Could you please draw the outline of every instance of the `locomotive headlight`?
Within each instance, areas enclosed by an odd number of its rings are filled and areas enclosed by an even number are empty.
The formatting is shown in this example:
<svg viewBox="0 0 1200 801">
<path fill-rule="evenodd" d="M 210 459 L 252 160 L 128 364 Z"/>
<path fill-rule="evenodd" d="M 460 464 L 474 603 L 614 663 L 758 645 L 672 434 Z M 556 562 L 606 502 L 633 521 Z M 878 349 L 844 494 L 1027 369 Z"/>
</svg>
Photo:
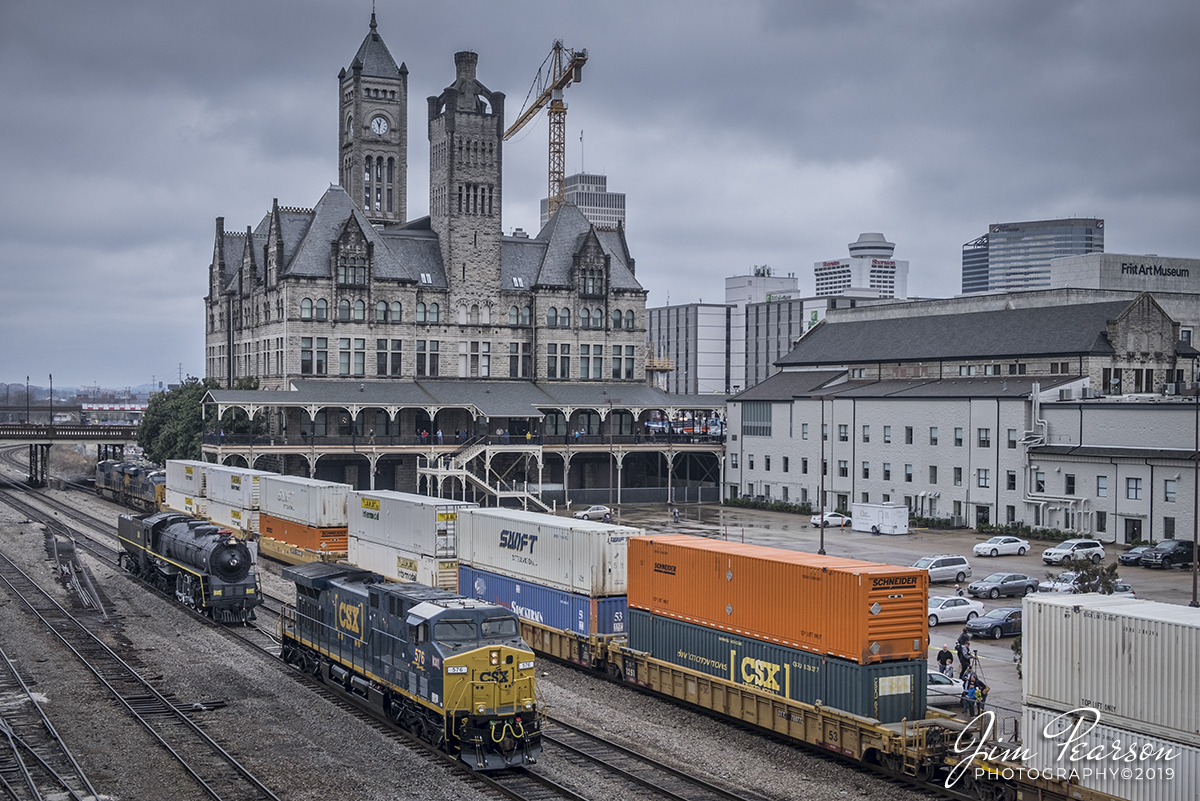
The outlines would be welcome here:
<svg viewBox="0 0 1200 801">
<path fill-rule="evenodd" d="M 518 667 L 522 670 L 531 669 L 535 666 L 533 661 L 525 661 L 519 663 Z"/>
<path fill-rule="evenodd" d="M 469 671 L 467 666 L 447 666 L 447 673 L 452 674 L 465 674 Z"/>
<path fill-rule="evenodd" d="M 500 663 L 500 650 L 491 650 L 489 653 L 489 660 L 491 666 L 498 666 Z"/>
<path fill-rule="evenodd" d="M 483 714 L 485 710 L 485 706 L 484 705 L 480 705 L 477 707 L 477 711 L 479 714 Z"/>
<path fill-rule="evenodd" d="M 528 701 L 524 704 L 526 709 L 531 709 L 532 707 L 532 702 Z"/>
</svg>

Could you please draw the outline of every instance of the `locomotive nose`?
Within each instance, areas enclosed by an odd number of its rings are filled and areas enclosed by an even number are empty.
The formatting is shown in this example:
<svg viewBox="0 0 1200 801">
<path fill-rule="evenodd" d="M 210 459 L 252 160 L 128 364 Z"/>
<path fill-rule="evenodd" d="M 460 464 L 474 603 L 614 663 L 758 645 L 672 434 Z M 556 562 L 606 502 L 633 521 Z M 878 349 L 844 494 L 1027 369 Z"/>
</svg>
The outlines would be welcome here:
<svg viewBox="0 0 1200 801">
<path fill-rule="evenodd" d="M 248 573 L 248 566 L 242 559 L 237 547 L 226 547 L 216 554 L 212 566 L 214 572 L 226 581 L 232 582 L 240 580 Z"/>
</svg>

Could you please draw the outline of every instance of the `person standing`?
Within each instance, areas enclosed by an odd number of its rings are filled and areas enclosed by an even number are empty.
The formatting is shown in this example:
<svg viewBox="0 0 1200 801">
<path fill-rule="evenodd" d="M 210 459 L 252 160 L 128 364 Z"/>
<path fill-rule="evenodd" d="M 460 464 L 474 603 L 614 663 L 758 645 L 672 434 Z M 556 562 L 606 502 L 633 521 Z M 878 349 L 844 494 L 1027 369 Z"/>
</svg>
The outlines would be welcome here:
<svg viewBox="0 0 1200 801">
<path fill-rule="evenodd" d="M 937 661 L 939 665 L 939 669 L 942 674 L 953 677 L 953 667 L 954 655 L 949 646 L 944 644 L 942 648 L 937 655 Z"/>
<path fill-rule="evenodd" d="M 964 630 L 957 642 L 957 648 L 960 665 L 960 679 L 964 678 L 969 670 L 971 661 L 970 637 L 969 633 Z"/>
<path fill-rule="evenodd" d="M 436 432 L 437 443 L 439 446 L 443 444 L 443 435 L 440 427 Z"/>
</svg>

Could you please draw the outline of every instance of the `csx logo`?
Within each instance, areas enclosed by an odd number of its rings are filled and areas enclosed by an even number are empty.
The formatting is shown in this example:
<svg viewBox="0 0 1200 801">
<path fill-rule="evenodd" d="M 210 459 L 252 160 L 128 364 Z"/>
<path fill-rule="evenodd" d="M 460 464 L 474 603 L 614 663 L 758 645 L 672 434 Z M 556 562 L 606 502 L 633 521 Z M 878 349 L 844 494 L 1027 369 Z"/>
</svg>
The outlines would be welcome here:
<svg viewBox="0 0 1200 801">
<path fill-rule="evenodd" d="M 494 670 L 480 674 L 480 681 L 493 681 L 502 685 L 507 685 L 509 682 L 509 673 L 508 669 L 498 668 Z"/>
<path fill-rule="evenodd" d="M 749 657 L 744 657 L 741 663 L 741 672 L 742 680 L 748 684 L 777 692 L 781 689 L 776 677 L 782 666 Z"/>
<path fill-rule="evenodd" d="M 338 607 L 338 624 L 341 629 L 360 635 L 361 635 L 361 626 L 360 619 L 362 610 L 362 606 L 339 602 Z"/>
<path fill-rule="evenodd" d="M 528 544 L 529 553 L 533 555 L 534 545 L 538 539 L 538 536 L 505 529 L 500 532 L 500 547 L 523 552 Z"/>
</svg>

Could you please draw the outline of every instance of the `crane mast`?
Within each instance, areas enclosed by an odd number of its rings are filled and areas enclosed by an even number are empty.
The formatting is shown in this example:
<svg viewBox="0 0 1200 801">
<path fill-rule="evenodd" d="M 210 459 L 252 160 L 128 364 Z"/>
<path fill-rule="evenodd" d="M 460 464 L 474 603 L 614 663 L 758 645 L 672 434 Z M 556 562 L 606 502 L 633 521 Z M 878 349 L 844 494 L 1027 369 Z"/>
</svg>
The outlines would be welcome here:
<svg viewBox="0 0 1200 801">
<path fill-rule="evenodd" d="M 588 57 L 587 49 L 571 50 L 564 47 L 561 40 L 556 40 L 550 53 L 542 64 L 526 99 L 526 107 L 502 137 L 507 141 L 519 131 L 543 109 L 547 108 L 549 126 L 548 189 L 548 212 L 551 217 L 564 200 L 565 167 L 566 114 L 567 106 L 563 100 L 563 90 L 573 83 L 581 80 L 582 68 Z M 528 100 L 536 94 L 532 103 Z"/>
</svg>

